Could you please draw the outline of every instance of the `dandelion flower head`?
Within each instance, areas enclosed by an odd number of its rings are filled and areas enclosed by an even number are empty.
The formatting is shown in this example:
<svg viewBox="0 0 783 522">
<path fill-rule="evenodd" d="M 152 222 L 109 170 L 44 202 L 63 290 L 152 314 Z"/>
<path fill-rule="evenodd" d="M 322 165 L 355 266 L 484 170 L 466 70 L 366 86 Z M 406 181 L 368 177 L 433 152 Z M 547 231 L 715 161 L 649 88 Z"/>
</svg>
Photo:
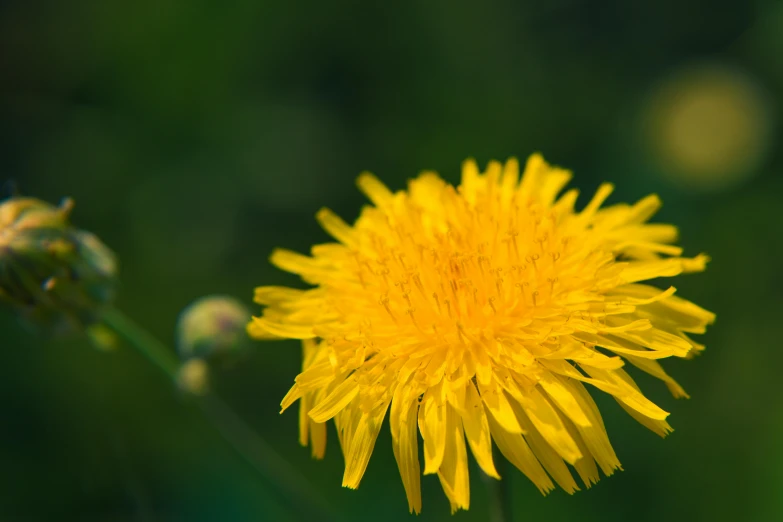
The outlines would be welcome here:
<svg viewBox="0 0 783 522">
<path fill-rule="evenodd" d="M 411 511 L 421 511 L 419 433 L 423 441 L 423 474 L 437 474 L 453 511 L 469 508 L 468 448 L 484 473 L 499 479 L 492 457 L 492 444 L 544 494 L 558 485 L 570 494 L 578 489 L 571 468 L 588 487 L 620 466 L 588 387 L 611 395 L 635 419 L 661 436 L 671 431 L 665 411 L 644 396 L 625 369 L 629 364 L 662 380 L 676 397 L 686 392 L 662 369 L 657 359 L 689 356 L 703 349 L 688 334 L 704 332 L 714 315 L 674 294 L 675 290 L 646 285 L 645 280 L 704 270 L 707 256 L 681 257 L 674 225 L 647 223 L 661 204 L 656 195 L 649 196 L 632 205 L 618 204 L 601 208 L 613 187 L 604 183 L 583 209 L 575 211 L 576 189 L 560 194 L 572 174 L 531 155 L 520 179 L 518 161 L 490 162 L 483 173 L 471 159 L 463 164 L 461 184 L 455 188 L 428 171 L 409 182 L 408 190 L 394 193 L 367 172 L 358 178 L 358 186 L 371 202 L 352 226 L 325 208 L 316 217 L 335 242 L 313 246 L 309 256 L 276 249 L 270 262 L 313 286 L 305 290 L 269 286 L 257 288 L 254 300 L 265 307 L 247 328 L 258 339 L 303 339 L 304 366 L 282 403 L 283 410 L 300 401 L 300 439 L 319 459 L 325 452 L 326 422 L 333 418 L 345 461 L 343 487 L 359 487 L 384 419 L 388 413 L 394 452 Z"/>
</svg>

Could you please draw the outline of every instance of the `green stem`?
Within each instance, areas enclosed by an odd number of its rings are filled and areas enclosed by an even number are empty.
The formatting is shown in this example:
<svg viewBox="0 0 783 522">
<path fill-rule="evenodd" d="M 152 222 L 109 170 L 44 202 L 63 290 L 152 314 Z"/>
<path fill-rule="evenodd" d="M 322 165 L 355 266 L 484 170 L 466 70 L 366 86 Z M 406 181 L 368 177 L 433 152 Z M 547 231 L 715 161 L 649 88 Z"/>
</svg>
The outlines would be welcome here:
<svg viewBox="0 0 783 522">
<path fill-rule="evenodd" d="M 109 309 L 102 314 L 103 323 L 115 332 L 128 343 L 135 348 L 151 362 L 166 374 L 172 381 L 176 382 L 179 365 L 178 359 L 169 351 L 168 347 L 158 340 L 120 311 L 115 309 Z"/>
<path fill-rule="evenodd" d="M 250 427 L 221 399 L 213 393 L 194 398 L 201 410 L 222 436 L 244 460 L 259 472 L 268 484 L 285 502 L 287 506 L 296 512 L 305 521 L 330 521 L 337 520 L 327 502 L 312 488 L 307 479 L 293 468 L 259 435 Z M 140 352 L 151 362 L 166 374 L 172 382 L 176 384 L 179 361 L 165 345 L 121 312 L 114 309 L 106 312 L 103 316 L 103 323 Z"/>
<path fill-rule="evenodd" d="M 510 478 L 503 468 L 507 468 L 505 461 L 501 458 L 495 458 L 494 461 L 496 469 L 503 479 L 499 480 L 488 476 L 482 472 L 482 478 L 486 484 L 489 496 L 490 522 L 513 522 L 512 505 L 512 500 L 510 488 Z"/>
</svg>

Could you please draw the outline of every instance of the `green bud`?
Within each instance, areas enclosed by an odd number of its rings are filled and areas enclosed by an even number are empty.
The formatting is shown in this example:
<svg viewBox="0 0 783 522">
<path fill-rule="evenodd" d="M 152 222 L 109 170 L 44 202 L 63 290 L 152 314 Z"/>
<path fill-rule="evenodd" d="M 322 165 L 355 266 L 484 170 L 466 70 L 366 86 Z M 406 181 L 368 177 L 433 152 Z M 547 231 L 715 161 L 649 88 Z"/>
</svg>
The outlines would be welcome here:
<svg viewBox="0 0 783 522">
<path fill-rule="evenodd" d="M 240 302 L 232 297 L 222 296 L 207 296 L 197 300 L 182 311 L 177 326 L 177 343 L 180 356 L 183 361 L 193 358 L 216 359 L 226 359 L 243 351 L 248 347 L 249 343 L 245 327 L 251 316 L 249 310 Z"/>
<path fill-rule="evenodd" d="M 112 303 L 115 292 L 117 267 L 115 255 L 93 234 L 74 228 L 68 220 L 73 204 L 71 200 L 66 200 L 58 207 L 36 199 L 15 197 L 0 202 L 0 299 L 28 325 L 43 333 L 59 334 L 83 330 L 99 320 L 102 309 Z"/>
</svg>

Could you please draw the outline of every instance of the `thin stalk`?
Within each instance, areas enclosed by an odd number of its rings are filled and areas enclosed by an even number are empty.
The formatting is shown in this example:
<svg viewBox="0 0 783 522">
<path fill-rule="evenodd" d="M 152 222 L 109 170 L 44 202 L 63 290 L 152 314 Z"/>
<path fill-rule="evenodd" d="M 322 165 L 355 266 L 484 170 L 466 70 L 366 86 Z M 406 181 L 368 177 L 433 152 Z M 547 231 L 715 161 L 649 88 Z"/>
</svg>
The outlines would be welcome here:
<svg viewBox="0 0 783 522">
<path fill-rule="evenodd" d="M 303 521 L 332 521 L 338 520 L 325 500 L 320 496 L 305 477 L 298 472 L 283 458 L 256 432 L 241 419 L 229 406 L 212 392 L 202 396 L 192 396 L 200 409 L 221 435 L 244 460 L 259 472 L 268 484 Z M 120 311 L 113 309 L 103 314 L 103 323 L 136 349 L 164 373 L 172 382 L 176 384 L 179 361 L 166 346 Z"/>
<path fill-rule="evenodd" d="M 486 484 L 489 498 L 490 522 L 513 522 L 512 501 L 510 485 L 510 478 L 506 472 L 508 467 L 504 459 L 495 457 L 494 461 L 497 472 L 504 479 L 498 480 L 488 476 L 482 472 L 481 475 L 483 480 Z"/>
<path fill-rule="evenodd" d="M 141 327 L 120 311 L 115 309 L 108 309 L 102 315 L 103 323 L 136 349 L 169 377 L 175 383 L 179 366 L 179 360 L 169 351 L 168 347 Z"/>
</svg>

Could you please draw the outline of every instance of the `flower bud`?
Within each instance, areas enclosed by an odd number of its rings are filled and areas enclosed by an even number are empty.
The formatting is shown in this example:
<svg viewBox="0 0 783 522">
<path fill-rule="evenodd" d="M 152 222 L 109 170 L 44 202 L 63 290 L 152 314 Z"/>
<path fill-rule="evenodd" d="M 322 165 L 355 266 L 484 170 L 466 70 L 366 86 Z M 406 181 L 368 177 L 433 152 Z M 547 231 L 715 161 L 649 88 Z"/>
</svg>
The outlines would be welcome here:
<svg viewBox="0 0 783 522">
<path fill-rule="evenodd" d="M 179 354 L 183 361 L 193 358 L 216 359 L 226 359 L 243 351 L 249 345 L 245 327 L 251 316 L 249 310 L 241 303 L 232 297 L 224 296 L 207 296 L 197 300 L 182 311 L 177 326 L 177 341 Z"/>
<path fill-rule="evenodd" d="M 74 228 L 67 219 L 74 204 L 68 198 L 58 207 L 36 199 L 14 197 L 0 202 L 0 300 L 6 303 L 24 322 L 43 333 L 59 334 L 82 330 L 99 320 L 101 310 L 113 300 L 116 283 L 117 264 L 114 254 L 93 234 Z"/>
<path fill-rule="evenodd" d="M 209 369 L 208 365 L 203 359 L 197 358 L 192 358 L 183 363 L 180 367 L 177 374 L 177 384 L 180 389 L 185 392 L 196 395 L 205 395 L 209 390 Z"/>
</svg>

